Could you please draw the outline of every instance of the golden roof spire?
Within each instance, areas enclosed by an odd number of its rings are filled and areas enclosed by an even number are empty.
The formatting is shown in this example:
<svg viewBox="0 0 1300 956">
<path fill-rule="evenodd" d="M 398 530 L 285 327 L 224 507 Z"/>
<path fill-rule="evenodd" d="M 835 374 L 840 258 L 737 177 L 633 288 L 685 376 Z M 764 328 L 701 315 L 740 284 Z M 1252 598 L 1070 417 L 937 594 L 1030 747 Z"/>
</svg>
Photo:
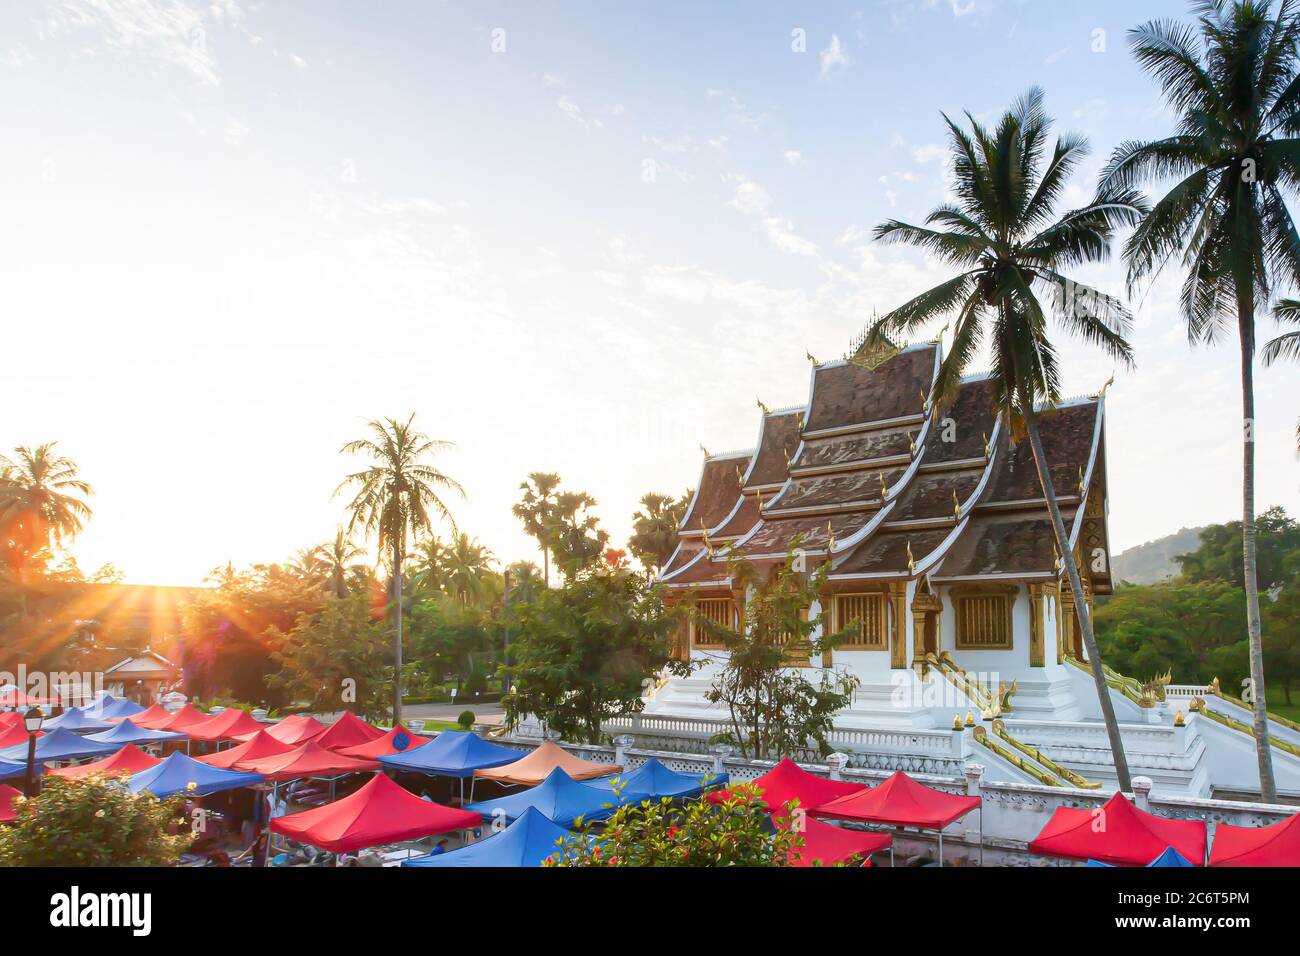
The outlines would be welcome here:
<svg viewBox="0 0 1300 956">
<path fill-rule="evenodd" d="M 699 447 L 705 458 L 708 459 L 710 456 L 708 449 L 700 442 Z"/>
<path fill-rule="evenodd" d="M 762 401 L 762 400 L 756 397 L 756 401 L 758 406 L 762 412 L 765 416 L 770 414 L 770 410 Z"/>
<path fill-rule="evenodd" d="M 806 357 L 815 368 L 819 368 L 821 363 L 814 357 L 810 351 L 806 351 Z"/>
<path fill-rule="evenodd" d="M 916 567 L 910 543 L 910 537 L 906 544 L 906 551 L 909 574 L 915 574 Z"/>
<path fill-rule="evenodd" d="M 833 530 L 831 521 L 828 520 L 827 526 L 828 542 L 828 550 L 833 551 L 836 546 L 836 539 Z"/>
<path fill-rule="evenodd" d="M 960 518 L 961 516 L 961 505 L 956 493 L 955 488 L 951 491 L 955 517 Z"/>
<path fill-rule="evenodd" d="M 880 489 L 880 494 L 882 502 L 888 498 L 888 489 L 884 477 L 883 472 L 877 472 Z"/>
<path fill-rule="evenodd" d="M 1098 399 L 1102 399 L 1105 397 L 1107 390 L 1115 381 L 1115 376 L 1113 372 L 1097 394 Z"/>
</svg>

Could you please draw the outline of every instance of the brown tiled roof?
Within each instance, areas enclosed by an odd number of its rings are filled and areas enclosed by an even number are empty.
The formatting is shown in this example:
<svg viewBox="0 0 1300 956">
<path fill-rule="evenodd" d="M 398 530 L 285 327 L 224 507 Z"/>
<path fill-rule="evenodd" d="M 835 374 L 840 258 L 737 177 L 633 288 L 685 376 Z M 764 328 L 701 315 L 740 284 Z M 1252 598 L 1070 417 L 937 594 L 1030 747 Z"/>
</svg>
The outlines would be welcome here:
<svg viewBox="0 0 1300 956">
<path fill-rule="evenodd" d="M 816 516 L 765 521 L 756 532 L 739 547 L 740 551 L 748 555 L 783 553 L 787 550 L 796 535 L 804 534 L 802 547 L 807 550 L 824 550 L 828 540 L 828 524 L 833 531 L 838 543 L 861 529 L 873 516 L 872 512 L 860 511 L 826 516 Z"/>
<path fill-rule="evenodd" d="M 745 495 L 739 508 L 725 524 L 712 534 L 714 538 L 730 538 L 742 535 L 749 531 L 757 524 L 760 519 L 759 499 L 757 494 Z"/>
<path fill-rule="evenodd" d="M 880 531 L 874 534 L 842 560 L 836 563 L 832 574 L 902 573 L 908 570 L 907 548 L 910 543 L 913 558 L 918 564 L 951 534 L 952 527 L 920 530 Z"/>
<path fill-rule="evenodd" d="M 886 486 L 891 486 L 899 480 L 906 470 L 902 466 L 882 469 L 866 469 L 836 474 L 811 476 L 793 480 L 791 486 L 778 498 L 766 503 L 766 507 L 777 510 L 791 508 L 823 506 L 861 502 L 878 503 L 881 497 L 880 475 L 883 476 Z"/>
<path fill-rule="evenodd" d="M 751 459 L 747 455 L 707 458 L 702 471 L 700 481 L 692 507 L 683 518 L 682 531 L 698 532 L 702 527 L 711 529 L 727 518 L 741 493 L 737 469 L 743 474 Z"/>
<path fill-rule="evenodd" d="M 896 505 L 889 515 L 889 521 L 923 519 L 943 517 L 954 517 L 953 492 L 963 506 L 975 491 L 985 471 L 981 466 L 963 469 L 918 474 L 900 495 Z"/>
<path fill-rule="evenodd" d="M 672 585 L 700 585 L 712 583 L 719 583 L 725 580 L 727 576 L 727 567 L 724 561 L 711 559 L 706 555 L 672 578 L 668 583 Z"/>
<path fill-rule="evenodd" d="M 680 541 L 681 545 L 660 572 L 660 576 L 665 576 L 678 570 L 690 562 L 705 546 L 697 539 L 684 539 Z"/>
<path fill-rule="evenodd" d="M 1078 495 L 1079 469 L 1086 470 L 1095 432 L 1098 402 L 1091 401 L 1040 414 L 1039 428 L 1046 456 L 1050 464 L 1054 489 L 1058 495 Z M 1029 441 L 1025 438 L 1009 449 L 1003 440 L 985 502 L 1000 502 L 1043 498 L 1042 492 Z"/>
<path fill-rule="evenodd" d="M 939 567 L 936 577 L 940 579 L 988 574 L 1049 573 L 1055 570 L 1054 537 L 1050 520 L 1044 511 L 1028 515 L 1021 512 L 983 514 L 974 516 Z M 1062 514 L 1068 527 L 1072 519 L 1072 511 Z"/>
<path fill-rule="evenodd" d="M 872 371 L 847 361 L 817 369 L 814 379 L 811 407 L 805 430 L 812 431 L 891 419 L 920 413 L 923 409 L 923 394 L 927 394 L 933 379 L 937 346 L 932 344 L 904 350 Z"/>
<path fill-rule="evenodd" d="M 915 425 L 910 428 L 879 430 L 810 440 L 806 441 L 794 468 L 837 466 L 886 457 L 909 454 L 911 448 L 909 434 L 913 438 L 919 434 L 920 425 Z"/>
<path fill-rule="evenodd" d="M 931 423 L 927 439 L 924 463 L 929 464 L 980 457 L 985 453 L 985 437 L 993 435 L 995 418 L 993 407 L 993 382 L 990 378 L 962 383 L 959 387 L 956 399 L 950 407 L 941 411 L 939 417 Z M 951 425 L 944 424 L 946 419 L 952 419 Z"/>
<path fill-rule="evenodd" d="M 746 482 L 746 487 L 769 485 L 783 483 L 787 476 L 787 456 L 794 457 L 799 444 L 802 410 L 769 414 L 764 417 L 761 429 L 762 433 L 754 464 Z"/>
</svg>

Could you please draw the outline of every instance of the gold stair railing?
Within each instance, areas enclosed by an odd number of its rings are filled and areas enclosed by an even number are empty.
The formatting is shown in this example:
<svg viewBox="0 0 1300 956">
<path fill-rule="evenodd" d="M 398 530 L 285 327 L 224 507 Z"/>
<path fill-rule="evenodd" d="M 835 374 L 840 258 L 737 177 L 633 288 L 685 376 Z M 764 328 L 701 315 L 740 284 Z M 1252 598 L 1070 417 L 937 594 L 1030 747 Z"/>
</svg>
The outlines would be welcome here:
<svg viewBox="0 0 1300 956">
<path fill-rule="evenodd" d="M 993 720 L 991 727 L 993 733 L 1021 752 L 1046 768 L 1051 772 L 1076 787 L 1084 789 L 1096 789 L 1101 787 L 1100 782 L 1090 780 L 1050 758 L 1040 750 L 1014 737 L 1006 728 L 1003 720 Z"/>
<path fill-rule="evenodd" d="M 977 705 L 986 719 L 996 718 L 1012 710 L 1012 700 L 1019 686 L 1014 679 L 1009 686 L 1001 681 L 996 688 L 981 683 L 953 660 L 946 650 L 936 655 L 933 651 L 923 657 L 924 663 L 936 670 L 947 680 Z"/>
<path fill-rule="evenodd" d="M 1103 663 L 1102 667 L 1105 683 L 1141 708 L 1153 708 L 1157 701 L 1154 691 L 1150 687 L 1145 687 L 1137 680 L 1118 673 Z M 1091 675 L 1091 666 L 1066 654 L 1064 661 Z"/>
<path fill-rule="evenodd" d="M 1190 710 L 1231 729 L 1235 730 L 1254 738 L 1255 734 L 1253 726 L 1204 706 L 1204 701 L 1198 697 L 1193 699 L 1189 705 Z M 1297 757 L 1300 757 L 1300 746 L 1271 735 L 1269 735 L 1269 744 Z M 1219 693 L 1225 699 L 1233 699 Z M 1275 719 L 1271 713 L 1268 718 Z"/>
<path fill-rule="evenodd" d="M 982 726 L 975 726 L 973 733 L 975 742 L 991 751 L 1029 775 L 1043 785 L 1055 787 L 1063 787 L 1064 783 L 1043 766 L 1028 760 L 1014 749 L 1003 745 Z"/>
<path fill-rule="evenodd" d="M 1253 707 L 1237 697 L 1223 691 L 1216 676 L 1206 688 L 1209 693 L 1239 706 L 1248 711 L 1253 711 Z M 1300 723 L 1272 712 L 1267 712 L 1268 719 L 1288 728 L 1300 732 Z"/>
</svg>

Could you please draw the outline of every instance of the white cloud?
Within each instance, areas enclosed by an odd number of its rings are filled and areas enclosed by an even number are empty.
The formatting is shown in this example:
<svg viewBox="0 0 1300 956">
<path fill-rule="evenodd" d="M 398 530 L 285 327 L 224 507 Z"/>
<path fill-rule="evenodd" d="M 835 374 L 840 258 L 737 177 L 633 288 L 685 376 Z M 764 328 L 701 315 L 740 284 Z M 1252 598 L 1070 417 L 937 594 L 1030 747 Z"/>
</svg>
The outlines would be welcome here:
<svg viewBox="0 0 1300 956">
<path fill-rule="evenodd" d="M 602 121 L 597 118 L 588 119 L 575 101 L 567 95 L 563 95 L 556 100 L 556 106 L 568 117 L 581 125 L 599 128 L 603 126 Z"/>
<path fill-rule="evenodd" d="M 1048 54 L 1043 60 L 1043 65 L 1051 65 L 1059 61 L 1069 54 L 1072 49 L 1068 46 L 1058 49 Z"/>
<path fill-rule="evenodd" d="M 946 152 L 945 148 L 941 145 L 937 144 L 924 144 L 913 149 L 911 154 L 913 159 L 916 163 L 928 163 L 943 158 Z"/>
<path fill-rule="evenodd" d="M 847 68 L 850 61 L 843 44 L 838 35 L 832 34 L 831 41 L 827 48 L 820 52 L 820 75 L 824 80 L 834 68 Z"/>
<path fill-rule="evenodd" d="M 741 212 L 747 214 L 759 214 L 765 212 L 770 205 L 771 197 L 763 187 L 752 180 L 744 179 L 736 186 L 734 195 L 729 205 Z"/>
<path fill-rule="evenodd" d="M 799 150 L 792 149 L 784 151 L 783 156 L 788 165 L 795 167 L 802 165 L 805 161 L 802 152 Z"/>
<path fill-rule="evenodd" d="M 549 73 L 545 73 L 542 77 L 542 82 L 545 87 L 552 88 L 564 86 L 563 80 L 556 75 Z"/>
<path fill-rule="evenodd" d="M 817 254 L 817 248 L 816 244 L 795 232 L 791 221 L 777 217 L 764 218 L 764 225 L 767 236 L 777 248 L 784 252 L 797 255 L 813 256 Z"/>
<path fill-rule="evenodd" d="M 306 60 L 299 55 L 290 53 L 289 58 L 290 62 L 296 70 L 301 71 L 308 69 L 308 64 Z"/>
<path fill-rule="evenodd" d="M 1097 97 L 1087 100 L 1073 111 L 1073 118 L 1092 121 L 1099 121 L 1105 118 L 1109 112 L 1109 105 L 1104 98 Z"/>
</svg>

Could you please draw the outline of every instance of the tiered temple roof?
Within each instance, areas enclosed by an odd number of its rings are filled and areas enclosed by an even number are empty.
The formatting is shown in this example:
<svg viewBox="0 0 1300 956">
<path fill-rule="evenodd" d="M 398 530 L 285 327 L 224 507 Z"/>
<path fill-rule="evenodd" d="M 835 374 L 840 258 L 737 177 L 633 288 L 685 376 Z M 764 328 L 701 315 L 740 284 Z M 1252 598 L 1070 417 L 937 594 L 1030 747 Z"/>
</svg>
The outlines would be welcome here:
<svg viewBox="0 0 1300 956">
<path fill-rule="evenodd" d="M 679 546 L 659 577 L 670 588 L 728 587 L 726 559 L 736 553 L 756 562 L 781 560 L 796 540 L 809 557 L 832 561 L 831 583 L 930 576 L 935 582 L 993 578 L 1050 579 L 1058 574 L 1055 542 L 1029 442 L 1012 443 L 993 412 L 993 381 L 985 375 L 963 379 L 950 406 L 932 415 L 931 390 L 942 356 L 937 342 L 863 352 L 850 359 L 814 366 L 807 406 L 763 414 L 756 451 L 706 457 L 695 496 L 681 524 Z M 1040 413 L 1040 430 L 1055 490 L 1073 546 L 1090 555 L 1107 550 L 1103 399 L 1076 399 Z M 1093 567 L 1092 582 L 1097 594 L 1110 591 L 1110 575 Z M 1088 564 L 1109 568 L 1107 560 Z"/>
</svg>

